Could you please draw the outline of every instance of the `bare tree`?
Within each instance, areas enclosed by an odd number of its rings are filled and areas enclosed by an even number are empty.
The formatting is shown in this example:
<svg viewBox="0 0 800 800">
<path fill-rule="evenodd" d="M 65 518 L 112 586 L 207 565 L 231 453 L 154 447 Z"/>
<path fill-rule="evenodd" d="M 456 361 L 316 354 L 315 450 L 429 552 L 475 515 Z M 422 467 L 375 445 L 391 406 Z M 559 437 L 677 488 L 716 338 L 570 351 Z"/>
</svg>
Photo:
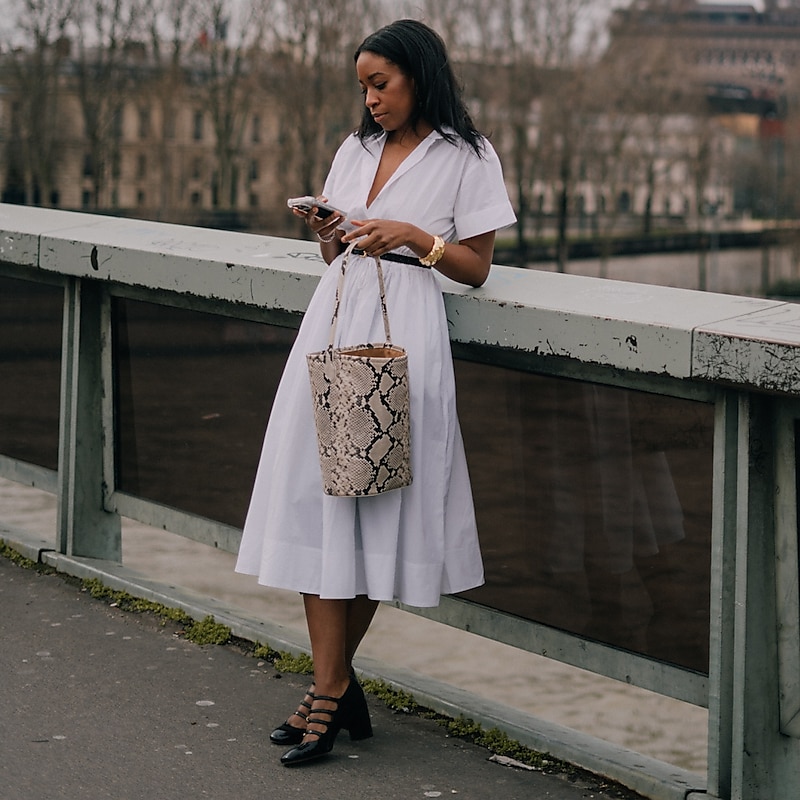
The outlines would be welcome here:
<svg viewBox="0 0 800 800">
<path fill-rule="evenodd" d="M 136 68 L 128 59 L 134 51 L 131 47 L 142 32 L 143 8 L 141 0 L 77 0 L 76 26 L 78 51 L 74 60 L 78 94 L 84 125 L 84 135 L 88 150 L 84 172 L 90 174 L 93 186 L 92 203 L 94 207 L 114 207 L 116 203 L 114 188 L 120 177 L 120 148 L 123 126 L 122 114 L 127 98 L 136 79 Z"/>
<path fill-rule="evenodd" d="M 608 83 L 613 106 L 632 121 L 627 153 L 635 155 L 637 162 L 636 176 L 645 193 L 642 214 L 642 231 L 646 236 L 653 231 L 653 204 L 657 186 L 669 172 L 677 159 L 691 161 L 695 177 L 701 180 L 705 161 L 701 142 L 694 156 L 668 145 L 670 127 L 680 114 L 694 121 L 696 130 L 685 130 L 685 142 L 708 128 L 709 109 L 703 87 L 699 85 L 685 40 L 680 15 L 665 15 L 664 3 L 653 0 L 643 0 L 634 4 L 616 19 L 611 43 L 600 65 L 600 74 Z M 657 26 L 652 25 L 653 18 L 661 21 Z"/>
<path fill-rule="evenodd" d="M 429 7 L 443 29 L 449 30 L 456 43 L 454 49 L 460 55 L 470 87 L 478 99 L 473 108 L 478 126 L 492 135 L 494 145 L 503 155 L 506 178 L 513 187 L 513 200 L 517 214 L 516 238 L 519 257 L 525 261 L 525 231 L 530 209 L 530 196 L 539 142 L 534 106 L 541 93 L 541 31 L 537 14 L 538 0 L 503 0 L 490 4 L 476 0 L 435 10 L 439 3 L 429 3 Z M 443 18 L 446 9 L 449 18 Z"/>
<path fill-rule="evenodd" d="M 178 198 L 172 196 L 172 191 L 176 184 L 174 172 L 175 166 L 170 156 L 170 143 L 176 135 L 175 107 L 185 85 L 184 66 L 194 3 L 190 0 L 146 0 L 144 12 L 155 73 L 149 88 L 157 109 L 158 134 L 155 141 L 160 174 L 158 204 L 158 213 L 164 215 L 175 205 Z"/>
<path fill-rule="evenodd" d="M 12 48 L 7 62 L 12 80 L 12 89 L 15 98 L 8 157 L 8 164 L 19 171 L 23 203 L 50 206 L 54 198 L 58 161 L 61 150 L 62 127 L 59 123 L 59 83 L 63 63 L 69 52 L 65 32 L 74 10 L 75 0 L 20 0 L 16 3 L 17 17 L 14 35 L 20 35 L 24 46 Z"/>
<path fill-rule="evenodd" d="M 275 50 L 269 66 L 272 71 L 270 83 L 279 116 L 279 147 L 281 170 L 280 181 L 288 194 L 319 194 L 334 151 L 346 134 L 356 127 L 360 104 L 352 55 L 375 18 L 371 4 L 362 0 L 329 0 L 323 4 L 316 0 L 285 0 L 279 3 L 274 23 Z"/>
<path fill-rule="evenodd" d="M 587 77 L 587 101 L 588 117 L 587 144 L 584 152 L 588 181 L 594 188 L 593 232 L 601 241 L 601 258 L 600 275 L 605 276 L 612 243 L 612 237 L 620 216 L 619 196 L 626 185 L 630 167 L 628 152 L 631 135 L 631 116 L 619 88 L 627 81 L 627 66 L 615 61 L 608 64 L 601 60 Z"/>
<path fill-rule="evenodd" d="M 560 253 L 566 253 L 566 238 L 577 148 L 576 137 L 581 133 L 575 116 L 579 111 L 581 80 L 579 74 L 587 42 L 579 43 L 580 22 L 590 6 L 588 0 L 500 0 L 490 3 L 480 0 L 468 0 L 452 10 L 458 20 L 447 23 L 458 43 L 457 52 L 471 63 L 470 78 L 480 99 L 477 117 L 482 128 L 493 133 L 495 145 L 503 155 L 507 180 L 513 186 L 512 197 L 517 213 L 516 240 L 520 259 L 525 260 L 527 226 L 534 211 L 532 192 L 543 180 L 558 187 L 557 211 Z"/>
<path fill-rule="evenodd" d="M 235 208 L 241 168 L 240 157 L 243 133 L 251 114 L 253 99 L 257 96 L 258 64 L 261 58 L 267 27 L 274 14 L 274 4 L 265 0 L 247 0 L 238 4 L 223 0 L 201 0 L 198 17 L 200 38 L 195 48 L 193 67 L 197 74 L 196 82 L 198 99 L 202 109 L 208 109 L 214 133 L 215 169 L 212 185 L 213 207 L 226 210 Z"/>
<path fill-rule="evenodd" d="M 581 165 L 585 163 L 587 144 L 592 141 L 589 135 L 590 95 L 587 90 L 589 76 L 593 67 L 595 39 L 591 37 L 578 45 L 578 32 L 591 7 L 588 0 L 544 0 L 542 12 L 542 57 L 544 65 L 550 69 L 550 79 L 544 83 L 546 91 L 543 99 L 548 113 L 543 117 L 551 123 L 546 127 L 558 172 L 555 184 L 558 188 L 556 210 L 556 257 L 559 271 L 567 271 L 569 224 L 574 210 L 575 187 L 581 176 Z"/>
</svg>

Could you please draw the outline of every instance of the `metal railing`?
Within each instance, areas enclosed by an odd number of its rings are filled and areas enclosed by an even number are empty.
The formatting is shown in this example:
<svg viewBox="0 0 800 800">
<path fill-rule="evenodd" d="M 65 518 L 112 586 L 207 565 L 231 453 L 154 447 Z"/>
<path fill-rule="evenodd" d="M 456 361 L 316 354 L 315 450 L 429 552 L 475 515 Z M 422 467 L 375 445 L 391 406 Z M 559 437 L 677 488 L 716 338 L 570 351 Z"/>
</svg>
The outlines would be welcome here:
<svg viewBox="0 0 800 800">
<path fill-rule="evenodd" d="M 490 281 L 477 291 L 441 279 L 457 367 L 460 407 L 487 567 L 487 586 L 418 614 L 709 709 L 708 777 L 704 789 L 678 773 L 663 797 L 699 791 L 716 798 L 795 798 L 800 787 L 800 597 L 798 589 L 798 425 L 800 410 L 800 305 L 495 266 Z M 0 214 L 0 339 L 0 422 L 17 421 L 0 429 L 0 475 L 57 494 L 59 519 L 53 548 L 66 556 L 120 562 L 122 515 L 235 553 L 245 501 L 235 498 L 229 507 L 202 488 L 192 493 L 198 453 L 256 438 L 266 420 L 263 393 L 273 385 L 290 340 L 324 267 L 315 245 L 306 242 L 64 212 L 3 205 Z M 244 386 L 264 413 L 245 428 L 209 429 L 237 417 L 225 403 L 238 403 Z M 231 482 L 246 494 L 255 454 L 229 455 L 239 471 Z M 15 316 L 17 299 L 34 287 L 45 297 L 29 299 L 38 314 Z M 251 387 L 252 366 L 270 362 L 276 374 Z M 45 343 L 53 331 L 55 307 L 63 308 L 57 352 Z M 42 440 L 32 450 L 25 426 L 32 421 Z M 42 377 L 26 378 L 32 363 L 42 364 Z"/>
</svg>

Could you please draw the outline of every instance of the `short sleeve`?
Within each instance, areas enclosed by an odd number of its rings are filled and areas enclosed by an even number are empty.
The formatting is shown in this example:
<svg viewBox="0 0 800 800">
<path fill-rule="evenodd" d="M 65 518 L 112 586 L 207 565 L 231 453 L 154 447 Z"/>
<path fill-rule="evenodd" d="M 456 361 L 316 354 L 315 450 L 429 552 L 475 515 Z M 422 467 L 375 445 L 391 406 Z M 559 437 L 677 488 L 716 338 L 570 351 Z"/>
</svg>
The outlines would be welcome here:
<svg viewBox="0 0 800 800">
<path fill-rule="evenodd" d="M 457 237 L 461 240 L 510 226 L 517 220 L 509 199 L 504 180 L 500 161 L 495 151 L 489 142 L 484 140 L 484 152 L 480 158 L 470 150 L 464 169 L 454 209 L 454 215 Z"/>
<path fill-rule="evenodd" d="M 328 174 L 324 183 L 322 194 L 330 200 L 337 192 L 337 184 L 341 175 L 347 175 L 353 158 L 353 141 L 355 137 L 350 136 L 340 145 L 332 161 Z"/>
</svg>

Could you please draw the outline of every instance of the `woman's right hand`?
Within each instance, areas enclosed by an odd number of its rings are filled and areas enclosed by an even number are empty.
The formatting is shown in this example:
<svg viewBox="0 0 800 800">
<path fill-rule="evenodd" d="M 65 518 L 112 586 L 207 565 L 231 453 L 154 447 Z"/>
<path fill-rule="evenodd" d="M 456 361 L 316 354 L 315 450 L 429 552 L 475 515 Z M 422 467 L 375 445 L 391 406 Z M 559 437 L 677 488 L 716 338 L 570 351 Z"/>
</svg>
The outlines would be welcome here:
<svg viewBox="0 0 800 800">
<path fill-rule="evenodd" d="M 337 228 L 340 222 L 344 219 L 343 215 L 339 213 L 335 213 L 323 219 L 315 216 L 316 206 L 307 212 L 299 209 L 293 209 L 293 213 L 298 216 L 305 219 L 307 226 L 322 242 L 331 241 L 337 236 Z M 327 198 L 321 196 L 317 198 L 321 202 L 327 202 Z"/>
</svg>

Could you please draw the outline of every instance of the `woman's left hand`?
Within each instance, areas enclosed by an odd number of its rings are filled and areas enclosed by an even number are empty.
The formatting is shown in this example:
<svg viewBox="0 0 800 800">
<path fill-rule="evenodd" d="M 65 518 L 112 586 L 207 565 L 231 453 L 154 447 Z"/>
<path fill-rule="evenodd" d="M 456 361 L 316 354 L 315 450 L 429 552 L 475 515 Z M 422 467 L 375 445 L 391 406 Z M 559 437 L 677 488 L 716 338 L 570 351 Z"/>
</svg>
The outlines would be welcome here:
<svg viewBox="0 0 800 800">
<path fill-rule="evenodd" d="M 379 256 L 403 246 L 414 248 L 413 239 L 424 233 L 411 224 L 393 220 L 373 219 L 370 220 L 350 220 L 351 224 L 355 226 L 355 230 L 349 232 L 342 237 L 342 241 L 346 246 L 357 240 L 357 246 L 369 255 Z"/>
<path fill-rule="evenodd" d="M 346 246 L 355 241 L 367 254 L 381 256 L 399 247 L 408 247 L 419 258 L 426 257 L 435 243 L 433 235 L 409 223 L 390 220 L 373 219 L 369 220 L 349 220 L 355 229 L 345 234 L 340 241 Z M 455 281 L 476 287 L 481 286 L 486 280 L 490 270 L 496 232 L 490 231 L 455 243 L 448 243 L 443 255 L 435 266 L 438 271 Z"/>
</svg>

